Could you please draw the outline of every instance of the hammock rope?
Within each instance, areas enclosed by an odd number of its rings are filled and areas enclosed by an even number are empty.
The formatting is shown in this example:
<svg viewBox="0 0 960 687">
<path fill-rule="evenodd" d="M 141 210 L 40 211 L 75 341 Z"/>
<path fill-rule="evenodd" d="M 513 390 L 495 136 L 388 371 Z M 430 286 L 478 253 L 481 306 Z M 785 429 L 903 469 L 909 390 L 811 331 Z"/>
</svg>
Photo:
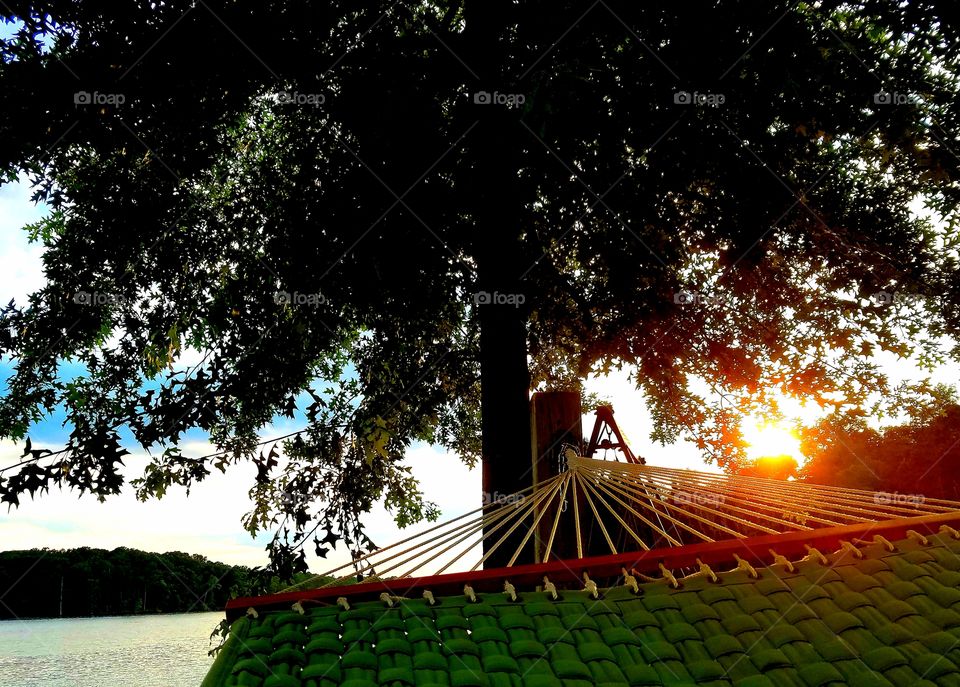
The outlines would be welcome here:
<svg viewBox="0 0 960 687">
<path fill-rule="evenodd" d="M 611 554 L 683 545 L 680 530 L 704 542 L 790 532 L 813 531 L 820 528 L 960 511 L 960 502 L 943 499 L 920 499 L 855 489 L 737 475 L 718 474 L 581 457 L 570 452 L 561 474 L 502 499 L 427 528 L 400 541 L 365 554 L 284 590 L 288 592 L 319 578 L 331 578 L 323 587 L 340 585 L 368 575 L 378 578 L 438 575 L 457 565 L 476 572 L 519 531 L 524 534 L 510 552 L 506 568 L 514 566 L 518 560 L 540 562 L 558 559 L 555 543 L 562 523 L 568 523 L 565 537 L 572 538 L 578 558 L 584 558 L 585 537 L 595 525 Z M 776 565 L 790 563 L 771 551 Z M 713 574 L 706 565 L 697 574 Z M 485 542 L 494 542 L 484 552 L 482 547 Z"/>
</svg>

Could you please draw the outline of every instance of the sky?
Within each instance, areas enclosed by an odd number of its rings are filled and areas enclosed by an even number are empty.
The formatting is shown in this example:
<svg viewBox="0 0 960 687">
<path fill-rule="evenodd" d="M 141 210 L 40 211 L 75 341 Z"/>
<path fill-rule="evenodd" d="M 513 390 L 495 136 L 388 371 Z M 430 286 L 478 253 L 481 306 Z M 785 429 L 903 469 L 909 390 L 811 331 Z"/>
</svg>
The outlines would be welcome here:
<svg viewBox="0 0 960 687">
<path fill-rule="evenodd" d="M 0 513 L 0 550 L 89 546 L 110 549 L 123 546 L 158 552 L 174 550 L 202 554 L 213 560 L 246 565 L 266 565 L 267 533 L 253 539 L 241 528 L 241 516 L 252 507 L 247 495 L 256 470 L 248 464 L 233 466 L 224 474 L 215 471 L 187 495 L 182 488 L 173 488 L 163 499 L 138 502 L 128 485 L 121 494 L 101 503 L 89 496 L 80 498 L 72 491 L 55 491 L 32 500 L 25 498 L 19 509 Z M 0 301 L 6 303 L 13 297 L 19 304 L 44 283 L 41 246 L 29 243 L 23 226 L 40 218 L 47 208 L 31 203 L 29 185 L 23 180 L 0 187 Z M 614 404 L 615 416 L 634 452 L 645 457 L 651 465 L 716 471 L 716 467 L 704 465 L 696 448 L 688 442 L 665 447 L 648 440 L 653 422 L 626 370 L 602 379 L 587 379 L 586 390 L 596 392 Z M 480 506 L 480 469 L 469 470 L 458 458 L 437 447 L 421 444 L 411 449 L 406 459 L 426 498 L 439 506 L 442 520 L 454 517 Z M 368 533 L 380 546 L 410 535 L 410 531 L 399 531 L 380 503 L 366 519 Z M 62 417 L 53 416 L 30 431 L 36 447 L 61 448 L 69 432 L 62 427 Z M 139 475 L 148 459 L 138 446 L 128 446 L 125 474 L 128 480 Z M 184 455 L 201 456 L 215 451 L 202 434 L 192 434 L 181 446 Z M 308 553 L 311 570 L 318 573 L 348 559 L 344 550 L 332 552 L 325 562 Z M 17 462 L 22 449 L 10 441 L 0 439 L 0 467 Z M 915 368 L 889 359 L 884 366 L 895 380 L 919 377 Z M 280 419 L 262 432 L 265 439 L 302 428 L 290 420 Z M 935 375 L 938 381 L 956 382 L 960 375 L 956 366 L 946 366 Z M 5 379 L 11 370 L 9 362 L 0 365 L 0 379 Z M 584 417 L 584 432 L 589 434 L 593 418 Z"/>
</svg>

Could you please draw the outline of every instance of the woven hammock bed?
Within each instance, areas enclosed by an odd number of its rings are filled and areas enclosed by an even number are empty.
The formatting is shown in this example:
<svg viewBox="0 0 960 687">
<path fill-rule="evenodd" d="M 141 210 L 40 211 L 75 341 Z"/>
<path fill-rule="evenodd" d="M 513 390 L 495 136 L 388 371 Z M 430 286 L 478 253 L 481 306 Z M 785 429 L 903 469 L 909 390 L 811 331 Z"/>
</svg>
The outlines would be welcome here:
<svg viewBox="0 0 960 687">
<path fill-rule="evenodd" d="M 445 685 L 451 687 L 585 687 L 589 685 L 739 685 L 747 687 L 854 685 L 960 685 L 960 502 L 905 497 L 859 490 L 600 460 L 568 454 L 562 472 L 525 492 L 439 524 L 324 573 L 335 581 L 325 587 L 231 600 L 225 610 L 232 630 L 203 687 L 349 687 Z M 495 555 L 507 565 L 484 566 Z"/>
</svg>

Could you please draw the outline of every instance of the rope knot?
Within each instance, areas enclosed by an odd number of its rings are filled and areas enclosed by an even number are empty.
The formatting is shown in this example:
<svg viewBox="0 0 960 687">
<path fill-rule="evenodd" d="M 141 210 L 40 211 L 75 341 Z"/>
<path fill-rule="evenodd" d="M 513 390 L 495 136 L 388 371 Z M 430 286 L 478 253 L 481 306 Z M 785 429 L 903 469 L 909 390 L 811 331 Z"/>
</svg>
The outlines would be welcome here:
<svg viewBox="0 0 960 687">
<path fill-rule="evenodd" d="M 841 551 L 848 552 L 858 559 L 863 559 L 863 552 L 856 548 L 854 544 L 849 541 L 841 540 L 840 543 L 841 548 L 840 549 Z"/>
<path fill-rule="evenodd" d="M 737 554 L 733 554 L 734 559 L 737 561 L 737 570 L 741 570 L 747 572 L 748 576 L 754 579 L 759 579 L 759 574 L 753 566 L 747 561 L 743 559 Z"/>
<path fill-rule="evenodd" d="M 696 562 L 699 568 L 699 572 L 709 578 L 713 583 L 719 582 L 719 578 L 712 570 L 709 565 L 705 564 L 697 557 Z"/>
<path fill-rule="evenodd" d="M 773 558 L 773 565 L 783 565 L 789 572 L 793 573 L 795 570 L 793 563 L 784 556 L 776 553 L 773 549 L 767 549 Z"/>
<path fill-rule="evenodd" d="M 813 547 L 808 544 L 804 544 L 805 549 L 807 550 L 808 554 L 806 558 L 811 559 L 815 559 L 819 561 L 822 565 L 829 565 L 829 562 L 825 555 L 823 554 L 817 549 Z"/>
<path fill-rule="evenodd" d="M 675 589 L 679 588 L 680 584 L 675 576 L 664 566 L 663 562 L 659 562 L 659 567 L 664 579 Z"/>
<path fill-rule="evenodd" d="M 596 582 L 590 579 L 588 573 L 584 572 L 583 574 L 584 584 L 585 591 L 586 591 L 595 599 L 599 599 L 599 591 Z"/>
<path fill-rule="evenodd" d="M 543 583 L 544 591 L 551 596 L 554 601 L 558 601 L 558 596 L 556 588 L 554 584 L 550 582 L 547 576 L 543 576 Z"/>
<path fill-rule="evenodd" d="M 876 544 L 881 545 L 889 552 L 893 552 L 897 550 L 894 544 L 881 535 L 878 534 L 873 536 L 872 542 L 861 539 L 855 539 L 856 542 L 867 544 Z"/>
</svg>

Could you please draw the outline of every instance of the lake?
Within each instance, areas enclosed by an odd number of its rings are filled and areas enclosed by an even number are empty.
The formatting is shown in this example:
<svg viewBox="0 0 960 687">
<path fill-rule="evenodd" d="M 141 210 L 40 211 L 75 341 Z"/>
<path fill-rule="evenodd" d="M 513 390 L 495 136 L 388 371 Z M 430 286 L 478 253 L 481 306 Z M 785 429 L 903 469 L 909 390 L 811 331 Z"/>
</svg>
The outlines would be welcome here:
<svg viewBox="0 0 960 687">
<path fill-rule="evenodd" d="M 0 621 L 0 687 L 124 687 L 130 685 L 141 687 L 198 687 L 212 664 L 212 658 L 207 656 L 209 635 L 223 616 L 223 612 L 120 617 Z"/>
</svg>

